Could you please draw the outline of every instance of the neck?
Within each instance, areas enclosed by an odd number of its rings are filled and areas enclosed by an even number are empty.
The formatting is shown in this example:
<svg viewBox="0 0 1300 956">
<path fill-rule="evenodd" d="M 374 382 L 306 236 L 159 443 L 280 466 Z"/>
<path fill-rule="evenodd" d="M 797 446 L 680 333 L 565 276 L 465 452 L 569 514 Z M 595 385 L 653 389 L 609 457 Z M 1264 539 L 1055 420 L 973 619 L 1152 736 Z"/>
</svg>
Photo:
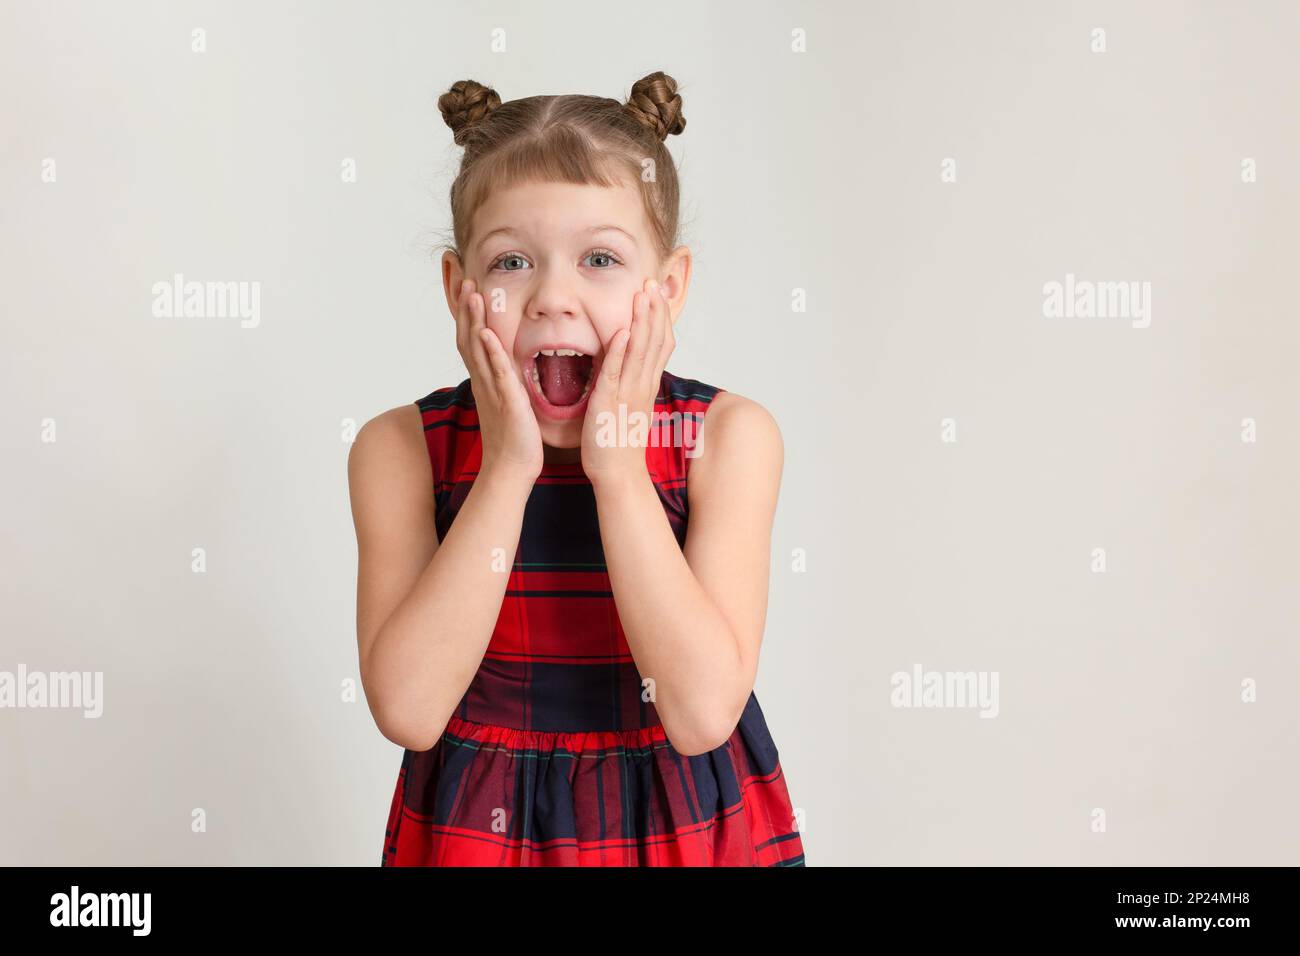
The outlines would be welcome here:
<svg viewBox="0 0 1300 956">
<path fill-rule="evenodd" d="M 581 462 L 581 447 L 565 448 L 559 448 L 543 444 L 543 462 L 553 464 Z"/>
</svg>

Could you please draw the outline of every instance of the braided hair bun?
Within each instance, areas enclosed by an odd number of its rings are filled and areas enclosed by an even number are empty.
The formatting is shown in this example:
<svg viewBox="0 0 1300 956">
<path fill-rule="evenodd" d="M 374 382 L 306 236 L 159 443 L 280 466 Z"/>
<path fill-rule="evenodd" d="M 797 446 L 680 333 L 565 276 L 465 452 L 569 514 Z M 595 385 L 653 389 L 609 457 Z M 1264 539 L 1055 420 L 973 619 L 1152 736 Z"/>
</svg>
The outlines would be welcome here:
<svg viewBox="0 0 1300 956">
<path fill-rule="evenodd" d="M 682 133 L 687 125 L 682 112 L 682 98 L 677 92 L 677 84 L 674 78 L 659 70 L 637 81 L 633 86 L 628 100 L 623 108 L 645 126 L 661 141 L 669 135 Z"/>
<path fill-rule="evenodd" d="M 501 104 L 501 99 L 495 90 L 471 79 L 457 82 L 438 99 L 438 107 L 447 125 L 452 129 L 455 143 L 463 146 L 471 128 L 483 120 Z"/>
</svg>

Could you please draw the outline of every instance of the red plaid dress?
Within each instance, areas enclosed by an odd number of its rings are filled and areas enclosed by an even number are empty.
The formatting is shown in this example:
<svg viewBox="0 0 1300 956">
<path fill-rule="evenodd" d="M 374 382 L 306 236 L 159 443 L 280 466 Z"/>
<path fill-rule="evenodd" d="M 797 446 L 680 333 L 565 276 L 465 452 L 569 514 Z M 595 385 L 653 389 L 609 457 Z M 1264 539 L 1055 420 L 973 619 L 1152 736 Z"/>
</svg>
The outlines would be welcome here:
<svg viewBox="0 0 1300 956">
<path fill-rule="evenodd" d="M 669 742 L 652 703 L 643 699 L 642 680 L 621 628 L 605 566 L 593 490 L 580 464 L 545 464 L 527 502 L 519 543 L 496 628 L 479 669 L 438 743 L 424 752 L 405 750 L 389 812 L 383 866 L 803 866 L 803 847 L 775 746 L 753 693 L 727 743 L 707 753 L 683 757 Z M 443 540 L 482 463 L 474 397 L 467 379 L 458 386 L 439 389 L 419 401 L 432 468 L 438 538 Z M 688 519 L 686 477 L 695 431 L 719 388 L 664 372 L 655 406 L 659 440 L 646 457 L 660 499 L 679 542 L 684 543 Z"/>
</svg>

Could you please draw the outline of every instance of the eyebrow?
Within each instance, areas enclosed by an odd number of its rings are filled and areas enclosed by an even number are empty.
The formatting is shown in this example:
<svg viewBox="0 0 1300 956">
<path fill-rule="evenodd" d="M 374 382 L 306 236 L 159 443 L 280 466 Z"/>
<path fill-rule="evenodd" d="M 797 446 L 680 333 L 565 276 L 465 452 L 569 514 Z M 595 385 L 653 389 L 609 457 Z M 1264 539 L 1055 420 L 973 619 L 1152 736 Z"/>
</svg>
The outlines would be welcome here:
<svg viewBox="0 0 1300 956">
<path fill-rule="evenodd" d="M 588 235 L 606 231 L 612 231 L 619 232 L 635 245 L 636 239 L 626 230 L 616 225 L 610 224 L 605 224 L 591 227 L 581 232 Z M 499 234 L 512 235 L 518 235 L 518 230 L 512 227 L 507 226 L 495 229 L 485 234 L 476 244 L 476 248 L 480 250 L 487 240 Z"/>
</svg>

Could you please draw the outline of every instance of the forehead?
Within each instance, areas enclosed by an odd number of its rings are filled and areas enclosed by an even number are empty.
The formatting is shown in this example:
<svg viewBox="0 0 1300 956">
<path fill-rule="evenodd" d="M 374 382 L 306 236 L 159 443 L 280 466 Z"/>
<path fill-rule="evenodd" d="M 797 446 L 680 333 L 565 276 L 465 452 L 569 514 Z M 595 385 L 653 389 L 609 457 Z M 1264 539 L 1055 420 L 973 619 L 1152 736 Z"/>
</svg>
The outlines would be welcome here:
<svg viewBox="0 0 1300 956">
<path fill-rule="evenodd" d="M 485 235 L 494 230 L 507 227 L 538 240 L 563 240 L 600 225 L 617 225 L 642 241 L 645 234 L 644 209 L 640 191 L 625 180 L 613 187 L 557 182 L 527 182 L 493 190 L 473 216 L 471 248 Z"/>
</svg>

